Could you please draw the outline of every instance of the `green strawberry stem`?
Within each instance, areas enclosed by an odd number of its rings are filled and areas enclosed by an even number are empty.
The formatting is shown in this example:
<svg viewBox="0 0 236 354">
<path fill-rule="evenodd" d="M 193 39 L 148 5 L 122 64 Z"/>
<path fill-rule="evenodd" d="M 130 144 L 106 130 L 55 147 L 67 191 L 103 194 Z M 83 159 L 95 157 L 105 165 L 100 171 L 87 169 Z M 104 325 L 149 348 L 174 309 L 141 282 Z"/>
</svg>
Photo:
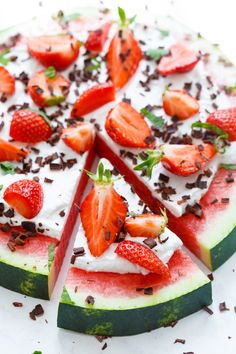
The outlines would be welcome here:
<svg viewBox="0 0 236 354">
<path fill-rule="evenodd" d="M 162 147 L 160 149 L 156 150 L 147 150 L 146 152 L 147 158 L 143 158 L 143 157 L 139 155 L 139 158 L 143 160 L 144 161 L 134 167 L 134 170 L 142 170 L 146 171 L 147 176 L 150 177 L 152 176 L 152 173 L 154 166 L 158 164 L 164 155 L 164 153 Z"/>
<path fill-rule="evenodd" d="M 113 183 L 117 180 L 121 178 L 122 178 L 122 176 L 118 176 L 118 177 L 112 179 L 111 171 L 108 169 L 104 169 L 104 165 L 100 162 L 97 169 L 97 173 L 96 174 L 90 171 L 85 170 L 85 171 L 90 178 L 95 182 L 102 184 L 108 184 Z"/>
<path fill-rule="evenodd" d="M 120 7 L 118 7 L 118 14 L 120 19 L 120 23 L 119 23 L 121 28 L 127 28 L 130 24 L 134 22 L 136 18 L 136 15 L 130 18 L 127 18 L 126 15 L 125 10 Z"/>
</svg>

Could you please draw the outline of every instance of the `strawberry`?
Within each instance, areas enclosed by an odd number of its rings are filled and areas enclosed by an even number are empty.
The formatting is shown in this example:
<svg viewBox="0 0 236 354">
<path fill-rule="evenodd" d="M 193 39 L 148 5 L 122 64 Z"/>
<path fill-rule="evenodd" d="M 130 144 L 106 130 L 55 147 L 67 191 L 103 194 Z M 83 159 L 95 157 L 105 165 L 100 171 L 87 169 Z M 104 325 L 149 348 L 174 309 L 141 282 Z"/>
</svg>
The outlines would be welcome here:
<svg viewBox="0 0 236 354">
<path fill-rule="evenodd" d="M 65 144 L 78 153 L 82 153 L 88 150 L 92 147 L 94 139 L 95 134 L 94 127 L 92 124 L 88 123 L 79 123 L 74 127 L 70 127 L 63 129 L 63 131 L 62 138 L 65 143 Z"/>
<path fill-rule="evenodd" d="M 108 37 L 109 32 L 111 25 L 111 23 L 109 22 L 105 22 L 99 29 L 92 31 L 90 31 L 89 35 L 84 45 L 86 49 L 87 50 L 91 52 L 93 54 L 98 54 L 103 51 L 104 45 Z"/>
<path fill-rule="evenodd" d="M 126 259 L 132 263 L 134 263 L 148 270 L 153 273 L 157 274 L 164 279 L 170 278 L 170 273 L 168 267 L 159 259 L 157 255 L 145 246 L 136 242 L 123 240 L 125 241 L 120 242 L 117 247 L 115 251 L 119 256 Z"/>
<path fill-rule="evenodd" d="M 35 112 L 28 110 L 19 110 L 14 113 L 11 123 L 10 128 L 10 136 L 15 140 L 27 143 L 35 143 L 48 140 L 51 135 L 52 131 L 50 126 L 50 122 L 46 120 L 46 115 L 45 117 Z"/>
<path fill-rule="evenodd" d="M 13 95 L 15 91 L 15 78 L 11 75 L 7 69 L 2 66 L 0 66 L 0 93 L 4 95 L 9 96 Z"/>
<path fill-rule="evenodd" d="M 71 117 L 73 118 L 80 117 L 91 112 L 96 109 L 111 101 L 115 100 L 115 91 L 114 87 L 112 83 L 105 83 L 101 84 L 98 84 L 90 88 L 81 94 L 81 95 L 76 101 L 72 109 L 71 113 Z"/>
<path fill-rule="evenodd" d="M 121 102 L 108 112 L 105 124 L 105 128 L 108 134 L 114 141 L 120 145 L 128 147 L 136 147 L 149 148 L 154 146 L 153 139 L 151 135 L 151 130 L 141 114 L 136 111 L 131 105 L 125 102 Z"/>
<path fill-rule="evenodd" d="M 184 120 L 194 115 L 199 112 L 200 107 L 198 101 L 187 93 L 187 92 L 180 90 L 166 90 L 163 94 L 163 107 L 166 114 L 172 117 L 175 116 L 179 118 L 180 120 Z"/>
<path fill-rule="evenodd" d="M 79 41 L 71 35 L 67 34 L 62 34 L 60 35 L 42 36 L 36 37 L 32 37 L 28 39 L 28 49 L 29 53 L 39 61 L 44 67 L 53 66 L 58 70 L 64 70 L 70 66 L 76 59 L 78 57 L 80 48 Z"/>
<path fill-rule="evenodd" d="M 98 167 L 98 172 L 97 176 L 91 173 L 88 173 L 90 177 L 94 180 L 94 186 L 92 190 L 82 203 L 80 210 L 81 220 L 88 242 L 88 246 L 90 251 L 93 256 L 98 257 L 115 241 L 116 237 L 120 231 L 125 219 L 127 211 L 127 208 L 123 199 L 115 190 L 113 186 L 113 182 L 111 179 L 111 174 L 109 169 L 104 171 L 104 167 L 101 162 Z"/>
<path fill-rule="evenodd" d="M 65 100 L 65 98 L 68 94 L 70 85 L 69 81 L 65 79 L 62 75 L 56 74 L 49 77 L 45 74 L 46 70 L 44 71 L 40 71 L 35 74 L 30 80 L 28 84 L 28 92 L 35 104 L 41 107 L 45 107 L 49 106 L 56 105 Z"/>
<path fill-rule="evenodd" d="M 28 151 L 26 149 L 20 148 L 15 145 L 14 144 L 4 140 L 5 139 L 0 138 L 0 162 L 7 161 L 20 161 L 25 157 L 28 155 Z"/>
<path fill-rule="evenodd" d="M 133 75 L 137 69 L 140 61 L 142 58 L 142 52 L 137 41 L 134 37 L 131 31 L 128 27 L 129 23 L 133 21 L 134 18 L 130 20 L 127 19 L 123 10 L 119 8 L 119 14 L 121 19 L 121 23 L 120 28 L 115 35 L 112 40 L 109 47 L 106 60 L 107 62 L 107 67 L 109 74 L 110 78 L 114 85 L 118 90 L 122 88 L 129 80 Z"/>
<path fill-rule="evenodd" d="M 43 203 L 43 193 L 42 186 L 37 182 L 33 180 L 23 179 L 25 180 L 20 180 L 15 182 L 8 186 L 4 193 L 3 197 L 5 201 L 21 215 L 25 218 L 30 219 L 34 218 L 38 214 L 42 207 Z"/>
<path fill-rule="evenodd" d="M 184 44 L 180 43 L 176 43 L 170 47 L 170 55 L 166 56 L 163 56 L 160 61 L 157 68 L 159 73 L 162 75 L 167 75 L 187 72 L 192 70 L 198 62 L 199 58 L 194 51 L 184 45 Z"/>
<path fill-rule="evenodd" d="M 167 144 L 162 146 L 159 150 L 151 150 L 147 151 L 147 158 L 133 169 L 138 170 L 146 170 L 148 176 L 151 176 L 153 168 L 156 165 L 161 161 L 162 165 L 168 170 L 174 174 L 185 177 L 195 173 L 205 168 L 205 167 L 213 156 L 215 155 L 216 151 L 215 147 L 211 144 L 189 145 L 183 145 Z"/>
<path fill-rule="evenodd" d="M 229 140 L 234 141 L 236 140 L 236 107 L 231 107 L 233 108 L 223 109 L 217 110 L 209 115 L 206 121 L 206 122 L 214 125 L 226 132 L 228 135 Z"/>
<path fill-rule="evenodd" d="M 150 237 L 155 238 L 163 232 L 165 228 L 168 221 L 168 220 L 166 215 L 164 211 L 162 215 L 152 214 L 142 214 L 138 216 L 135 216 L 127 218 L 124 225 L 126 232 L 130 234 L 131 236 L 136 237 Z"/>
</svg>

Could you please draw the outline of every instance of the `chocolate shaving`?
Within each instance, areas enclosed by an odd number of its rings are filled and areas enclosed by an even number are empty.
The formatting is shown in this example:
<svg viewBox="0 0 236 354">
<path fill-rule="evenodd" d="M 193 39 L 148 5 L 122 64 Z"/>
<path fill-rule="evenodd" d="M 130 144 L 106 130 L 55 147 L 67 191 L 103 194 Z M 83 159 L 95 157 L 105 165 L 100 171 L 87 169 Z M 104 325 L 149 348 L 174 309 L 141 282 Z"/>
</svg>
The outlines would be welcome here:
<svg viewBox="0 0 236 354">
<path fill-rule="evenodd" d="M 157 243 L 153 238 L 149 237 L 143 240 L 143 243 L 151 249 L 155 247 L 157 244 Z"/>
<path fill-rule="evenodd" d="M 220 312 L 229 311 L 229 308 L 227 308 L 226 303 L 227 302 L 223 302 L 219 304 L 219 308 Z"/>
<path fill-rule="evenodd" d="M 214 312 L 207 306 L 203 306 L 203 310 L 207 312 L 209 315 L 213 315 Z"/>
<path fill-rule="evenodd" d="M 29 315 L 32 320 L 36 320 L 36 317 L 40 316 L 44 314 L 44 310 L 41 304 L 37 304 L 39 305 L 36 305 L 34 309 L 29 313 Z"/>
<path fill-rule="evenodd" d="M 13 306 L 16 307 L 23 307 L 23 303 L 19 302 L 13 302 Z"/>
<path fill-rule="evenodd" d="M 176 343 L 185 344 L 186 342 L 186 340 L 185 339 L 181 339 L 177 338 L 176 340 L 175 338 L 174 345 Z"/>
<path fill-rule="evenodd" d="M 203 214 L 203 211 L 201 205 L 197 203 L 193 204 L 195 205 L 189 205 L 189 204 L 187 205 L 185 210 L 187 211 L 185 212 L 189 212 L 196 216 L 197 218 L 201 218 Z"/>
</svg>

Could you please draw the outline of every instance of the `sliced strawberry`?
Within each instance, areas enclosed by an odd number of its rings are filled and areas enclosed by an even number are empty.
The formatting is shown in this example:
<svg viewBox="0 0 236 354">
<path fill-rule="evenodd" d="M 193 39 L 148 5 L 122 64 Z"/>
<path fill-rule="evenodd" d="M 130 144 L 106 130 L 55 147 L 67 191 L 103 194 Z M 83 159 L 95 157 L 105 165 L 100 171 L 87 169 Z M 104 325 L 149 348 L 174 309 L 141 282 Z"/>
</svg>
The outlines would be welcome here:
<svg viewBox="0 0 236 354">
<path fill-rule="evenodd" d="M 134 18 L 130 19 L 127 19 L 124 10 L 118 7 L 118 11 L 120 18 L 120 27 L 111 41 L 108 51 L 106 61 L 107 59 L 107 67 L 110 77 L 110 78 L 117 90 L 121 89 L 129 80 L 137 70 L 139 63 L 142 58 L 142 52 L 137 41 L 134 37 L 131 31 L 128 27 L 131 22 L 133 22 Z"/>
<path fill-rule="evenodd" d="M 123 199 L 115 190 L 113 187 L 113 183 L 110 177 L 110 170 L 104 170 L 102 163 L 98 168 L 98 177 L 90 173 L 88 174 L 94 179 L 94 187 L 92 190 L 82 203 L 80 210 L 81 220 L 88 242 L 89 249 L 92 255 L 98 257 L 115 241 L 116 237 L 120 231 L 125 219 L 127 211 L 127 208 Z"/>
<path fill-rule="evenodd" d="M 11 75 L 7 69 L 2 66 L 0 66 L 0 93 L 4 95 L 9 96 L 13 95 L 15 91 L 15 78 Z"/>
<path fill-rule="evenodd" d="M 216 150 L 214 146 L 210 144 L 190 145 L 183 145 L 167 144 L 162 146 L 157 150 L 148 150 L 146 153 L 147 157 L 141 163 L 134 167 L 135 170 L 145 170 L 147 175 L 147 176 L 151 177 L 153 168 L 156 165 L 161 161 L 162 165 L 168 170 L 173 173 L 177 175 L 185 177 L 195 173 L 205 168 L 209 161 L 213 158 L 216 153 Z"/>
<path fill-rule="evenodd" d="M 0 162 L 7 161 L 20 161 L 25 157 L 28 155 L 28 151 L 26 149 L 20 148 L 15 145 L 14 144 L 4 140 L 5 139 L 0 138 Z"/>
<path fill-rule="evenodd" d="M 143 116 L 139 113 L 129 104 L 125 102 L 121 102 L 110 110 L 106 119 L 105 128 L 108 134 L 114 141 L 120 145 L 130 147 L 140 147 L 145 148 L 154 146 L 153 138 L 151 135 L 151 130 L 145 120 Z"/>
<path fill-rule="evenodd" d="M 71 35 L 62 34 L 60 35 L 42 36 L 36 37 L 32 37 L 28 39 L 28 49 L 29 53 L 39 61 L 44 67 L 53 66 L 58 70 L 64 70 L 68 67 L 75 61 L 79 54 L 79 41 Z"/>
<path fill-rule="evenodd" d="M 213 124 L 227 133 L 229 137 L 229 140 L 234 141 L 236 140 L 236 107 L 234 107 L 227 109 L 223 109 L 217 110 L 209 115 L 207 119 L 207 123 Z"/>
<path fill-rule="evenodd" d="M 10 135 L 14 140 L 21 141 L 27 143 L 35 143 L 48 140 L 51 135 L 52 131 L 48 120 L 41 115 L 35 112 L 28 110 L 19 110 L 14 113 L 11 123 L 10 128 Z"/>
<path fill-rule="evenodd" d="M 13 183 L 5 190 L 3 199 L 21 215 L 27 219 L 31 219 L 37 215 L 41 209 L 43 204 L 43 193 L 42 186 L 38 182 L 31 180 L 24 179 Z"/>
<path fill-rule="evenodd" d="M 88 150 L 92 147 L 95 135 L 95 131 L 93 125 L 89 123 L 78 123 L 75 127 L 71 127 L 63 129 L 63 131 L 62 138 L 66 145 L 67 145 L 72 149 L 78 153 L 82 153 Z"/>
<path fill-rule="evenodd" d="M 157 255 L 153 253 L 150 249 L 138 243 L 131 241 L 126 241 L 126 240 L 119 243 L 115 251 L 119 256 L 126 259 L 132 263 L 134 263 L 148 270 L 153 273 L 159 274 L 164 280 L 170 278 L 170 272 L 167 266 L 159 259 Z"/>
<path fill-rule="evenodd" d="M 109 22 L 105 22 L 101 27 L 96 30 L 92 31 L 90 31 L 89 35 L 84 45 L 86 49 L 94 54 L 98 54 L 98 53 L 102 52 L 105 43 L 108 37 L 109 32 L 111 25 L 111 23 Z"/>
<path fill-rule="evenodd" d="M 187 72 L 192 70 L 198 62 L 199 58 L 194 51 L 184 45 L 184 44 L 180 43 L 176 43 L 170 47 L 170 55 L 162 57 L 158 65 L 158 72 L 162 75 L 167 75 Z"/>
<path fill-rule="evenodd" d="M 99 84 L 92 87 L 84 92 L 76 101 L 72 109 L 71 113 L 71 117 L 73 118 L 80 117 L 91 112 L 96 109 L 111 101 L 115 100 L 115 91 L 114 87 L 112 83 L 102 83 L 104 84 Z"/>
<path fill-rule="evenodd" d="M 128 232 L 131 236 L 136 237 L 150 237 L 155 238 L 163 232 L 166 226 L 168 220 L 166 216 L 167 215 L 163 213 L 163 215 L 151 214 L 142 214 L 138 216 L 134 216 L 126 219 L 124 225 L 126 232 Z"/>
<path fill-rule="evenodd" d="M 163 98 L 163 107 L 165 111 L 166 114 L 172 117 L 175 116 L 179 118 L 180 120 L 184 120 L 194 115 L 199 112 L 200 107 L 198 101 L 187 93 L 187 92 L 180 90 L 165 90 L 165 91 L 162 98 Z"/>
<path fill-rule="evenodd" d="M 214 146 L 210 144 L 192 145 L 176 145 L 163 145 L 163 152 L 164 154 L 161 160 L 164 167 L 171 172 L 177 175 L 182 176 L 188 176 L 197 172 L 205 168 L 205 167 L 216 153 Z"/>
<path fill-rule="evenodd" d="M 41 107 L 45 107 L 59 104 L 60 102 L 64 101 L 69 92 L 70 82 L 61 75 L 57 74 L 52 78 L 47 77 L 44 71 L 39 71 L 31 78 L 28 84 L 28 92 L 35 104 Z"/>
</svg>

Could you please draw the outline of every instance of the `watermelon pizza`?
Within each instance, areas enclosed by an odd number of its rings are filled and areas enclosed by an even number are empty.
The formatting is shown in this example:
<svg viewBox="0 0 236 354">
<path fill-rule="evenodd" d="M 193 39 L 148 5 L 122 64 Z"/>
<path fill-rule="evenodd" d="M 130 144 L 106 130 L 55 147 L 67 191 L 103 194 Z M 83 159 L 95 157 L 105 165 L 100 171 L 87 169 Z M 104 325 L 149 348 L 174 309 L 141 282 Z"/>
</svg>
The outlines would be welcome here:
<svg viewBox="0 0 236 354">
<path fill-rule="evenodd" d="M 1 33 L 0 74 L 0 235 L 0 285 L 27 295 L 48 299 L 52 292 L 80 209 L 81 224 L 77 234 L 70 266 L 58 310 L 58 326 L 90 334 L 111 335 L 136 334 L 173 323 L 177 320 L 211 303 L 211 282 L 182 249 L 182 243 L 211 269 L 216 269 L 234 253 L 236 248 L 235 213 L 235 123 L 236 115 L 234 89 L 235 69 L 216 47 L 170 18 L 159 17 L 154 24 L 136 22 L 136 17 L 128 18 L 123 9 L 118 8 L 118 16 L 107 11 L 82 10 L 73 14 L 59 13 L 48 20 L 47 27 L 44 19 L 24 24 Z M 95 185 L 80 206 L 80 202 L 89 176 Z M 95 153 L 104 158 L 97 167 L 97 174 L 90 172 Z M 127 316 L 131 317 L 133 325 L 128 327 Z"/>
</svg>

